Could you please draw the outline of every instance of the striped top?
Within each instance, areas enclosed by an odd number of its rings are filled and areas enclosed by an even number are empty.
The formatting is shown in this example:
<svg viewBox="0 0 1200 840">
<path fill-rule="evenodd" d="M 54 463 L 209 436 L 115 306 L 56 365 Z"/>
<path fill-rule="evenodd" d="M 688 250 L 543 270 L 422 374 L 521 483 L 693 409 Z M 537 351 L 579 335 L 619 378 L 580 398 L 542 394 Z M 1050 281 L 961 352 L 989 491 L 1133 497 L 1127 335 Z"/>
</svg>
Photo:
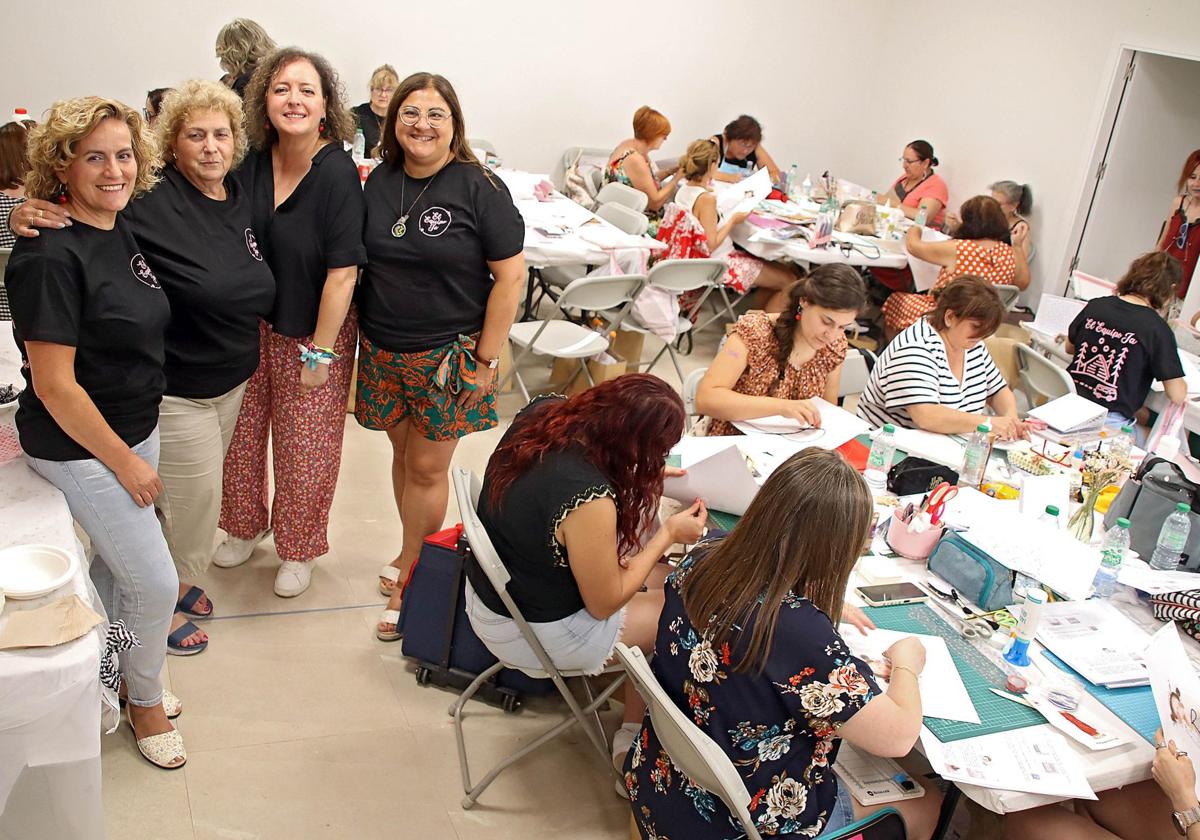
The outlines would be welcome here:
<svg viewBox="0 0 1200 840">
<path fill-rule="evenodd" d="M 1006 383 L 982 341 L 966 352 L 963 381 L 959 382 L 951 371 L 943 341 L 926 319 L 922 318 L 895 337 L 882 354 L 858 403 L 857 414 L 877 428 L 888 422 L 903 428 L 918 428 L 908 412 L 911 405 L 936 404 L 968 413 L 982 412 L 989 397 L 1006 388 Z"/>
</svg>

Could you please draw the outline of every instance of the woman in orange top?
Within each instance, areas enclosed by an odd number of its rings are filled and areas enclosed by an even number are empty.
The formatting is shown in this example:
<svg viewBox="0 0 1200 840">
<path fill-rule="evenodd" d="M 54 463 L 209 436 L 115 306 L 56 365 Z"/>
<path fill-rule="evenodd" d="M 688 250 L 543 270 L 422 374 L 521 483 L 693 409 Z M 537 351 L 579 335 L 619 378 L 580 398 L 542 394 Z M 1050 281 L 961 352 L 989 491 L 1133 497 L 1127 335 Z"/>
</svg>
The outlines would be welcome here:
<svg viewBox="0 0 1200 840">
<path fill-rule="evenodd" d="M 939 162 L 930 143 L 924 140 L 914 140 L 905 147 L 899 160 L 904 172 L 886 192 L 878 197 L 878 203 L 882 204 L 886 202 L 898 205 L 907 218 L 915 220 L 923 206 L 925 208 L 927 223 L 932 227 L 941 229 L 948 201 L 948 188 L 944 180 L 933 171 Z"/>
<path fill-rule="evenodd" d="M 1028 235 L 1027 229 L 1011 234 L 1003 211 L 994 197 L 980 195 L 969 199 L 961 208 L 962 221 L 951 240 L 929 242 L 921 240 L 921 228 L 913 226 L 906 235 L 906 247 L 913 257 L 942 266 L 930 294 L 893 292 L 883 306 L 887 337 L 900 332 L 934 309 L 936 292 L 958 277 L 967 274 L 980 277 L 993 284 L 1014 285 L 1023 290 L 1029 286 L 1030 275 L 1021 238 Z"/>
</svg>

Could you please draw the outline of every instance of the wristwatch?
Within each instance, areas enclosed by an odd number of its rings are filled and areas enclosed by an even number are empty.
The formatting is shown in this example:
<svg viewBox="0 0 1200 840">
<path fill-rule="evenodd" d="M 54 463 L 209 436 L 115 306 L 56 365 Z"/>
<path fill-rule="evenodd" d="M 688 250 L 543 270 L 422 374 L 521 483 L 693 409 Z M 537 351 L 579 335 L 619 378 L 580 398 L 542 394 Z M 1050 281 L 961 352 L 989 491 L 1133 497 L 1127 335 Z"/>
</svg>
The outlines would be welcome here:
<svg viewBox="0 0 1200 840">
<path fill-rule="evenodd" d="M 473 355 L 478 363 L 483 365 L 490 369 L 494 370 L 498 368 L 500 361 L 499 356 L 491 359 L 487 359 L 481 356 L 477 352 Z"/>
<path fill-rule="evenodd" d="M 1186 836 L 1188 828 L 1192 825 L 1200 822 L 1200 804 L 1186 811 L 1173 811 L 1172 818 L 1175 829 L 1182 836 Z"/>
</svg>

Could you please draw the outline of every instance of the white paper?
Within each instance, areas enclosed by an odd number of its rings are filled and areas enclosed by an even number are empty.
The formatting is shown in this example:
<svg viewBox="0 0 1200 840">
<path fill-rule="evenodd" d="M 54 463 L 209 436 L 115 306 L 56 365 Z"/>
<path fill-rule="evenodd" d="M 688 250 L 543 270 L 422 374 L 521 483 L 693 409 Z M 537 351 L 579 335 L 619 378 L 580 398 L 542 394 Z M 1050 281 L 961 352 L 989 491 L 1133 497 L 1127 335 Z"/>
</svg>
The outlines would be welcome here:
<svg viewBox="0 0 1200 840">
<path fill-rule="evenodd" d="M 1174 571 L 1159 571 L 1151 569 L 1148 563 L 1138 558 L 1126 557 L 1118 573 L 1118 582 L 1152 595 L 1179 592 L 1200 589 L 1200 575 L 1194 572 Z"/>
<path fill-rule="evenodd" d="M 908 256 L 909 266 L 913 276 L 915 287 L 918 292 L 925 292 L 932 288 L 942 269 L 941 265 L 925 261 L 911 255 L 905 246 L 904 251 Z M 921 241 L 926 242 L 939 242 L 951 240 L 949 236 L 929 227 L 921 227 Z"/>
<path fill-rule="evenodd" d="M 1086 301 L 1082 300 L 1043 293 L 1040 298 L 1036 316 L 1030 327 L 1049 336 L 1065 335 L 1073 320 L 1086 305 Z"/>
<path fill-rule="evenodd" d="M 531 173 L 513 169 L 495 168 L 493 172 L 506 186 L 514 201 L 533 198 L 533 189 L 535 185 L 543 181 L 549 181 L 548 175 L 538 173 Z"/>
<path fill-rule="evenodd" d="M 923 727 L 921 734 L 922 748 L 933 769 L 944 778 L 988 788 L 1029 792 L 1051 796 L 1096 799 L 1078 756 L 1065 739 L 1048 724 L 943 743 Z"/>
<path fill-rule="evenodd" d="M 743 515 L 756 494 L 759 486 L 747 462 L 746 457 L 731 438 L 724 438 L 726 445 L 716 453 L 691 464 L 684 462 L 685 475 L 665 478 L 663 492 L 664 496 L 690 505 L 697 498 L 703 499 L 708 507 L 739 516 Z"/>
<path fill-rule="evenodd" d="M 895 434 L 897 448 L 911 455 L 922 457 L 957 470 L 962 466 L 964 446 L 951 436 L 927 432 L 922 430 L 901 428 L 897 427 Z M 872 438 L 879 433 L 873 431 Z"/>
<path fill-rule="evenodd" d="M 1066 601 L 1044 604 L 1036 637 L 1048 650 L 1093 684 L 1113 687 L 1149 684 L 1149 676 L 1143 654 L 1150 636 L 1106 599 L 1074 602 Z"/>
<path fill-rule="evenodd" d="M 926 664 L 918 680 L 924 716 L 979 724 L 980 720 L 944 639 L 939 636 L 908 633 L 878 628 L 865 635 L 851 625 L 841 624 L 839 632 L 853 654 L 866 661 L 875 670 L 880 686 L 886 690 L 887 680 L 878 679 L 879 670 L 885 667 L 883 654 L 892 645 L 903 638 L 916 637 L 926 650 Z"/>
<path fill-rule="evenodd" d="M 1200 682 L 1186 654 L 1174 621 L 1169 623 L 1154 634 L 1145 652 L 1152 690 L 1165 738 L 1174 742 L 1177 749 L 1187 752 L 1191 756 L 1200 756 Z M 1197 795 L 1200 796 L 1200 778 L 1196 784 Z"/>
<path fill-rule="evenodd" d="M 769 171 L 764 168 L 758 170 L 752 175 L 735 184 L 729 184 L 719 191 L 717 198 L 717 206 L 719 217 L 724 219 L 738 212 L 750 212 L 773 190 Z"/>
<path fill-rule="evenodd" d="M 1061 432 L 1081 431 L 1101 427 L 1107 415 L 1107 409 L 1076 394 L 1066 394 L 1030 411 L 1029 416 L 1045 421 L 1051 429 Z"/>
<path fill-rule="evenodd" d="M 1070 486 L 1070 477 L 1064 474 L 1037 476 L 1023 474 L 1021 480 L 1019 507 L 1021 513 L 1035 518 L 1044 514 L 1046 507 L 1052 505 L 1059 509 L 1060 528 L 1065 528 L 1067 523 Z"/>
<path fill-rule="evenodd" d="M 756 432 L 780 436 L 805 448 L 812 446 L 828 449 L 833 449 L 870 430 L 870 425 L 853 414 L 818 397 L 811 400 L 820 413 L 822 425 L 818 428 L 805 427 L 799 420 L 776 415 L 742 421 L 735 421 L 733 425 L 745 434 Z"/>
</svg>

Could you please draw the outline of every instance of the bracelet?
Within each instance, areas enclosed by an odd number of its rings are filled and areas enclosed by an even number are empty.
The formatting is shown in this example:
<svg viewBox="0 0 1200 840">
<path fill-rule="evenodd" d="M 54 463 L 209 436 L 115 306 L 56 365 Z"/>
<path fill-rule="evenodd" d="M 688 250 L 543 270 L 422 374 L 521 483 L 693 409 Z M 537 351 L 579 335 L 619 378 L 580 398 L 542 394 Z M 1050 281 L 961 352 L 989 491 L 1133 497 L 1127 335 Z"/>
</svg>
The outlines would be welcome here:
<svg viewBox="0 0 1200 840">
<path fill-rule="evenodd" d="M 300 357 L 300 362 L 311 370 L 316 370 L 318 364 L 329 365 L 337 356 L 333 351 L 326 348 L 317 347 L 310 342 L 306 345 L 298 345 Z"/>
<path fill-rule="evenodd" d="M 907 671 L 913 675 L 915 679 L 919 680 L 920 676 L 914 669 L 908 666 L 904 665 L 897 665 L 893 664 L 891 667 L 892 672 L 896 671 L 901 670 Z"/>
</svg>

